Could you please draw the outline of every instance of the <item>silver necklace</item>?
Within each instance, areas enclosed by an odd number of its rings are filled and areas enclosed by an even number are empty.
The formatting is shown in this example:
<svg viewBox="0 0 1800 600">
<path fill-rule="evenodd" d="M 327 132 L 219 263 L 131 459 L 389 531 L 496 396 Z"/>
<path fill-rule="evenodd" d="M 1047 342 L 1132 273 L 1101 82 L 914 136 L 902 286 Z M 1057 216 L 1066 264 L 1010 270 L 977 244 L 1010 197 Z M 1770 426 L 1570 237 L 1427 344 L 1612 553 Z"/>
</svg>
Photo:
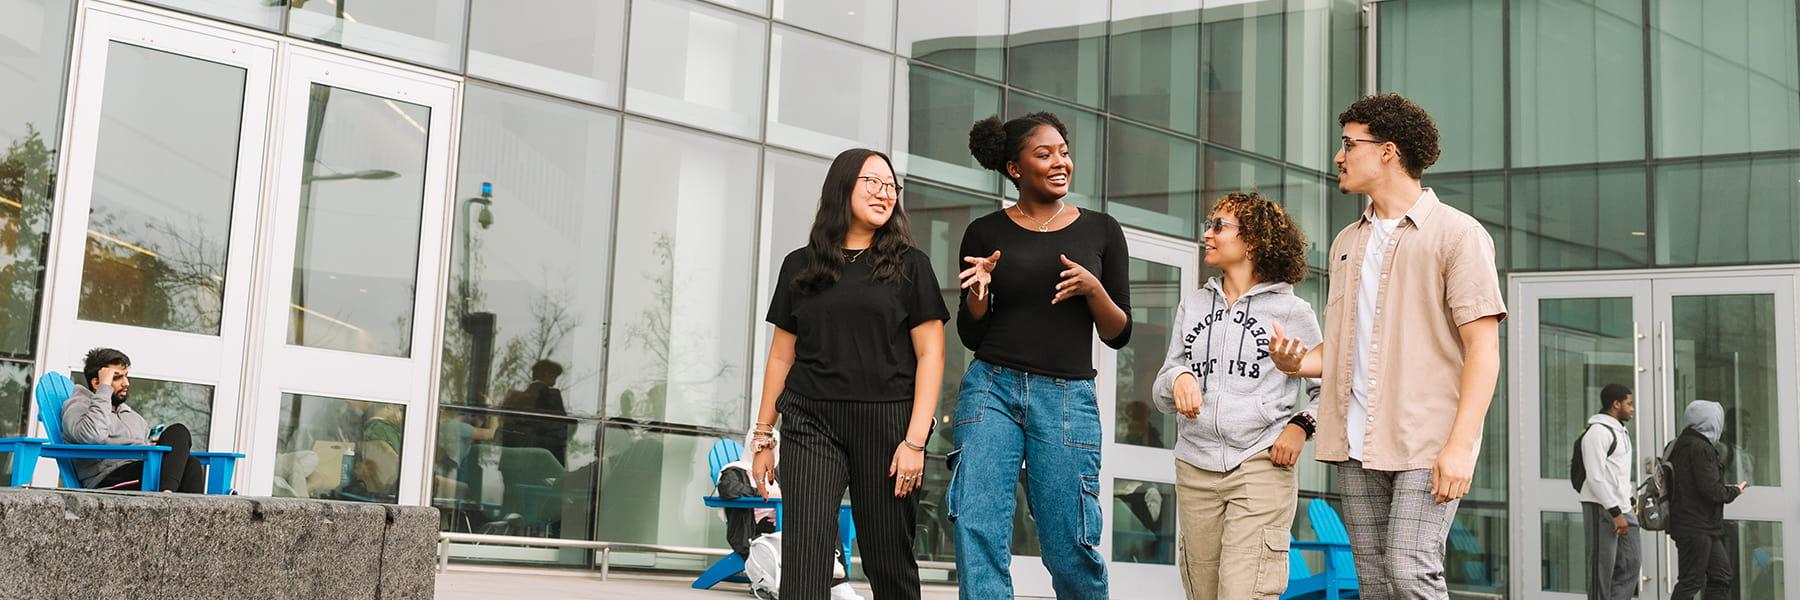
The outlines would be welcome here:
<svg viewBox="0 0 1800 600">
<path fill-rule="evenodd" d="M 1039 221 L 1038 232 L 1048 232 L 1050 224 L 1054 221 L 1067 206 L 1067 203 L 1059 202 L 1059 207 L 1048 220 Z M 1032 221 L 1038 221 L 1024 212 L 1020 204 L 1015 204 L 1014 207 L 1020 215 Z"/>
</svg>

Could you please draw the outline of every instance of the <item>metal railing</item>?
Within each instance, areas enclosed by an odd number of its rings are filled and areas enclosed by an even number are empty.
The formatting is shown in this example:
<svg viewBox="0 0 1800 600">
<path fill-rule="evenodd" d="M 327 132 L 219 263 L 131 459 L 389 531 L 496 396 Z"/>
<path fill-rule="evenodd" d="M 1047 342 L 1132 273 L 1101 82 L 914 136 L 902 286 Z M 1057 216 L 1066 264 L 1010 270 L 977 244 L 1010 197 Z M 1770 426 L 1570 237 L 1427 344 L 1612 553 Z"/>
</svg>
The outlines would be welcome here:
<svg viewBox="0 0 1800 600">
<path fill-rule="evenodd" d="M 615 550 L 634 552 L 651 552 L 707 556 L 724 556 L 733 552 L 729 549 L 603 541 L 580 540 L 450 532 L 440 532 L 438 542 L 438 572 L 443 572 L 449 565 L 450 543 L 488 544 L 514 546 L 572 548 L 597 551 L 600 579 L 604 581 L 609 577 L 611 553 Z M 955 563 L 942 561 L 917 561 L 920 568 L 940 569 L 952 572 L 956 569 Z M 862 564 L 862 556 L 853 556 L 851 562 L 855 564 Z"/>
</svg>

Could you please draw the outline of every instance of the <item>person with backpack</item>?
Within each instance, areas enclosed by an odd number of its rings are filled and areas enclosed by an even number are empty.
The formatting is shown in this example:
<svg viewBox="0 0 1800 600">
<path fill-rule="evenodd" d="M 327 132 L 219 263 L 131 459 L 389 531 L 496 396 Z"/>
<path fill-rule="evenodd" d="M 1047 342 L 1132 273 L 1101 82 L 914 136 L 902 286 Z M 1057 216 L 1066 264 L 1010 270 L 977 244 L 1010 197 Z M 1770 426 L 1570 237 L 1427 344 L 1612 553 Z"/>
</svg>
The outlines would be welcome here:
<svg viewBox="0 0 1800 600">
<path fill-rule="evenodd" d="M 1673 444 L 1668 456 L 1671 464 L 1669 534 L 1677 548 L 1677 582 L 1671 594 L 1672 600 L 1689 600 L 1704 587 L 1707 599 L 1730 597 L 1733 578 L 1732 555 L 1724 545 L 1723 505 L 1735 501 L 1744 491 L 1747 483 L 1726 484 L 1721 469 L 1720 454 L 1715 445 L 1723 433 L 1724 411 L 1720 403 L 1695 399 L 1685 410 L 1685 427 Z"/>
<path fill-rule="evenodd" d="M 1576 440 L 1571 466 L 1571 482 L 1580 496 L 1588 553 L 1587 597 L 1596 600 L 1633 598 L 1637 587 L 1641 560 L 1637 522 L 1632 513 L 1632 477 L 1633 453 L 1630 431 L 1623 425 L 1636 415 L 1632 390 L 1623 385 L 1614 383 L 1604 386 L 1600 393 L 1601 411 L 1587 419 L 1587 428 Z"/>
</svg>

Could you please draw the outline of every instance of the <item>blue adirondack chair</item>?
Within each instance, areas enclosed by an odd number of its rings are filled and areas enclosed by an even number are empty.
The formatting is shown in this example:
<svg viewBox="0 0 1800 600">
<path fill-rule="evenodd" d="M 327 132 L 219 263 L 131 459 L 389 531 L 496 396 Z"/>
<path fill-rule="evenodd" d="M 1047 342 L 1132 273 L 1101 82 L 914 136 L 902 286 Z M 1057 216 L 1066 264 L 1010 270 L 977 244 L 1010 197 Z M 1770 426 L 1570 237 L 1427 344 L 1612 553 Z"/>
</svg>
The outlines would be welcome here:
<svg viewBox="0 0 1800 600">
<path fill-rule="evenodd" d="M 9 453 L 13 456 L 13 460 L 9 483 L 13 487 L 19 487 L 29 484 L 42 447 L 49 440 L 41 438 L 0 438 L 0 453 Z"/>
<path fill-rule="evenodd" d="M 709 589 L 724 581 L 748 583 L 748 579 L 743 576 L 745 559 L 734 552 L 726 555 L 697 577 L 691 587 L 695 589 Z M 724 439 L 716 443 L 709 452 L 708 462 L 712 484 L 716 490 L 722 468 L 727 464 L 740 460 L 745 448 L 736 440 Z M 783 518 L 782 499 L 744 498 L 728 500 L 715 496 L 703 496 L 704 506 L 717 508 L 775 509 L 777 530 L 781 530 Z M 847 565 L 850 560 L 855 531 L 849 505 L 840 506 L 839 521 L 841 548 Z M 847 566 L 846 575 L 850 572 Z"/>
<path fill-rule="evenodd" d="M 1342 598 L 1359 598 L 1359 594 L 1353 556 L 1346 529 L 1335 511 L 1322 499 L 1314 499 L 1309 502 L 1308 514 L 1317 541 L 1291 541 L 1289 586 L 1282 599 L 1298 598 L 1335 600 Z M 1293 550 L 1310 550 L 1323 551 L 1325 558 L 1325 569 L 1313 575 L 1302 554 Z"/>
<path fill-rule="evenodd" d="M 39 420 L 44 426 L 49 442 L 41 446 L 40 456 L 55 459 L 58 466 L 62 487 L 81 488 L 72 462 L 77 459 L 113 459 L 140 460 L 144 462 L 139 487 L 145 491 L 156 491 L 160 482 L 162 461 L 170 447 L 152 445 L 136 446 L 64 443 L 61 419 L 63 405 L 73 393 L 73 382 L 60 372 L 50 372 L 39 380 L 36 390 Z M 206 494 L 229 494 L 236 461 L 244 454 L 223 452 L 190 452 L 207 471 Z"/>
</svg>

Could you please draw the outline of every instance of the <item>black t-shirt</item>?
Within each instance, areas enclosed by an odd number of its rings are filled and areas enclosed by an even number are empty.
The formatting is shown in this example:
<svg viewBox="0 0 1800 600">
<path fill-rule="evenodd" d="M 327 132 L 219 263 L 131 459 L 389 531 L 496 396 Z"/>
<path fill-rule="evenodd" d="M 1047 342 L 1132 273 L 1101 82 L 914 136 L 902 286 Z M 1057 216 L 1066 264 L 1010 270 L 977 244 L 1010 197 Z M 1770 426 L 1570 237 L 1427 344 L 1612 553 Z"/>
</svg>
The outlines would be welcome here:
<svg viewBox="0 0 1800 600">
<path fill-rule="evenodd" d="M 964 292 L 957 318 L 957 331 L 964 345 L 975 353 L 976 358 L 1000 366 L 1052 377 L 1087 379 L 1097 374 L 1092 361 L 1093 318 L 1087 303 L 1081 299 L 1050 304 L 1065 267 L 1058 256 L 1062 255 L 1088 269 L 1128 317 L 1126 327 L 1116 338 L 1102 341 L 1114 349 L 1124 347 L 1131 335 L 1128 261 L 1129 254 L 1122 227 L 1108 214 L 1083 210 L 1074 222 L 1058 231 L 1040 232 L 1019 226 L 1002 210 L 978 218 L 968 226 L 961 244 L 960 256 L 987 257 L 997 250 L 1003 253 L 991 277 L 989 311 L 981 320 L 972 319 L 967 308 L 968 289 Z"/>
<path fill-rule="evenodd" d="M 872 256 L 845 264 L 838 283 L 807 296 L 794 289 L 793 280 L 806 264 L 806 249 L 802 248 L 789 253 L 783 261 L 766 321 L 796 335 L 795 361 L 785 382 L 788 389 L 810 399 L 841 401 L 892 401 L 913 399 L 916 362 L 910 330 L 927 321 L 948 321 L 949 315 L 928 256 L 916 248 L 908 249 L 900 280 L 885 283 L 872 280 Z"/>
</svg>

